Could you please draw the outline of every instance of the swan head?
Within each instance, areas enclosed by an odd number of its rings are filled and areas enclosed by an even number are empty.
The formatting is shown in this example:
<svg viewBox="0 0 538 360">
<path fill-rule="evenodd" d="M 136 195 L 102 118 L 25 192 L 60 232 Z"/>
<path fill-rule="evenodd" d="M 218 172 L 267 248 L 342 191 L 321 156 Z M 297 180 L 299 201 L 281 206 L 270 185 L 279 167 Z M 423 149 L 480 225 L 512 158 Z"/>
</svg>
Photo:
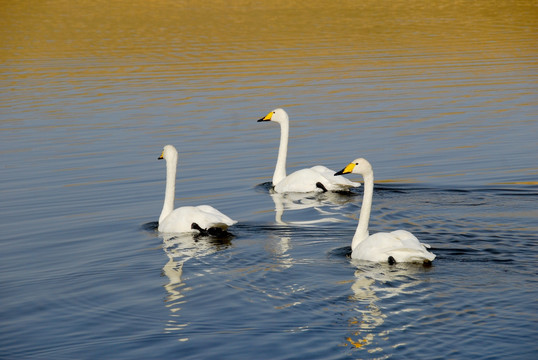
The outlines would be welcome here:
<svg viewBox="0 0 538 360">
<path fill-rule="evenodd" d="M 371 173 L 372 173 L 372 167 L 371 165 L 366 159 L 362 158 L 357 158 L 350 163 L 343 169 L 335 173 L 334 176 L 336 176 L 351 173 L 365 175 Z"/>
<path fill-rule="evenodd" d="M 287 123 L 289 120 L 288 115 L 285 110 L 281 109 L 282 108 L 277 108 L 268 113 L 266 116 L 258 120 L 258 122 L 269 121 L 271 121 L 282 124 L 283 123 Z"/>
<path fill-rule="evenodd" d="M 176 149 L 173 145 L 165 145 L 161 154 L 158 158 L 158 160 L 160 160 L 164 159 L 168 161 L 174 159 L 176 159 L 177 161 L 178 153 Z"/>
</svg>

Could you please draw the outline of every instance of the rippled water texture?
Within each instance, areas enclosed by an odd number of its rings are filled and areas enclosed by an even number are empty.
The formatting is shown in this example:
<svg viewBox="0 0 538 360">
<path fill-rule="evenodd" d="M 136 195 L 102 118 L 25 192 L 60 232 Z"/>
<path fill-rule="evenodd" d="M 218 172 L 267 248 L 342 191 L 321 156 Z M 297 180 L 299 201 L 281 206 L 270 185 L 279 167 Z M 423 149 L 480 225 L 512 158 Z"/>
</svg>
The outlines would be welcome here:
<svg viewBox="0 0 538 360">
<path fill-rule="evenodd" d="M 28 1 L 0 1 L 0 246 L 0 358 L 11 359 L 255 359 L 533 359 L 538 350 L 537 226 L 538 6 L 535 1 L 245 1 Z M 279 126 L 255 121 L 279 106 L 291 115 L 288 171 L 320 164 L 339 170 L 359 155 L 372 162 L 376 178 L 370 232 L 406 229 L 431 246 L 437 257 L 432 267 L 360 263 L 348 258 L 361 204 L 362 187 L 350 194 L 276 195 L 269 191 L 279 140 Z M 211 204 L 239 222 L 225 238 L 163 236 L 154 230 L 164 197 L 164 163 L 156 160 L 165 144 L 174 144 L 180 151 L 175 205 Z"/>
</svg>

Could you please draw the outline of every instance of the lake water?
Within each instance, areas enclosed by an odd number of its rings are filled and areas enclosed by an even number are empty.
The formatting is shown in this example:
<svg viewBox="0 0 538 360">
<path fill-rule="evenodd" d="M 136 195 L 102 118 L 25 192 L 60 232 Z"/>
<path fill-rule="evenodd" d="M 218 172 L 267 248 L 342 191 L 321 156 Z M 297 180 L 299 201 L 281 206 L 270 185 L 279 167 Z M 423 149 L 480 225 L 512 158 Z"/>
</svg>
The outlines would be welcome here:
<svg viewBox="0 0 538 360">
<path fill-rule="evenodd" d="M 0 6 L 0 151 L 2 155 L 0 183 L 0 359 L 533 359 L 538 351 L 538 208 L 538 121 L 538 8 L 535 1 L 337 1 L 143 1 L 4 1 Z M 320 164 L 338 171 L 357 156 L 365 157 L 373 164 L 376 182 L 370 226 L 372 231 L 406 229 L 431 246 L 437 257 L 431 267 L 353 262 L 348 256 L 362 198 L 362 187 L 351 194 L 273 195 L 268 188 L 276 160 L 280 128 L 276 124 L 255 122 L 275 107 L 285 107 L 291 119 L 288 171 Z M 227 238 L 164 237 L 154 230 L 164 196 L 164 163 L 156 160 L 165 144 L 174 144 L 180 151 L 175 206 L 208 203 L 238 221 Z"/>
</svg>

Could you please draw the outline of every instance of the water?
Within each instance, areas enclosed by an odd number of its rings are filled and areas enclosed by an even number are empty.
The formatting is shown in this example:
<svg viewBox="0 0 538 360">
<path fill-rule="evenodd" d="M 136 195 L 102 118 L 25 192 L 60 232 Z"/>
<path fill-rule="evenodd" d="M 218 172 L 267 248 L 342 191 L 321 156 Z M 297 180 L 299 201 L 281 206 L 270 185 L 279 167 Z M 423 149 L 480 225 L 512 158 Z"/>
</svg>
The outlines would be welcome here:
<svg viewBox="0 0 538 360">
<path fill-rule="evenodd" d="M 537 249 L 537 96 L 536 3 L 529 1 L 499 3 L 405 2 L 266 2 L 197 2 L 165 0 L 124 4 L 91 1 L 16 2 L 1 4 L 0 83 L 1 220 L 0 358 L 231 359 L 243 358 L 328 359 L 436 358 L 531 359 L 538 349 L 536 272 Z M 300 197 L 271 195 L 268 188 L 276 160 L 279 130 L 275 124 L 260 124 L 255 121 L 277 106 L 288 110 L 292 122 L 287 170 L 319 164 L 338 170 L 360 155 L 372 162 L 376 178 L 371 231 L 406 229 L 431 246 L 437 257 L 432 267 L 357 263 L 348 257 L 363 192 Z M 176 206 L 209 203 L 238 221 L 225 239 L 160 236 L 154 229 L 164 195 L 164 163 L 155 160 L 168 142 L 180 150 Z"/>
</svg>

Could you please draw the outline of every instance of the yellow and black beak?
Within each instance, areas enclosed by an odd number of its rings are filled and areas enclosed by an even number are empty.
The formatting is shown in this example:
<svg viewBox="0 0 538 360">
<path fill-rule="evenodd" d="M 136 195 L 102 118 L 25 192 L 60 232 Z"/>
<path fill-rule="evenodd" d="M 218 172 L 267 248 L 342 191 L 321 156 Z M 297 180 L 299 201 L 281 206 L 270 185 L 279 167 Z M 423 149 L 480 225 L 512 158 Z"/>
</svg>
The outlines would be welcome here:
<svg viewBox="0 0 538 360">
<path fill-rule="evenodd" d="M 164 156 L 164 150 L 158 158 L 158 160 L 163 160 L 164 159 L 163 154 Z"/>
<path fill-rule="evenodd" d="M 258 120 L 257 121 L 257 122 L 270 121 L 271 121 L 272 115 L 273 117 L 274 112 L 269 112 L 271 113 L 268 113 L 265 117 Z"/>
<path fill-rule="evenodd" d="M 350 163 L 343 169 L 335 173 L 334 176 L 342 175 L 344 174 L 351 173 L 353 170 L 355 166 L 355 163 Z"/>
</svg>

